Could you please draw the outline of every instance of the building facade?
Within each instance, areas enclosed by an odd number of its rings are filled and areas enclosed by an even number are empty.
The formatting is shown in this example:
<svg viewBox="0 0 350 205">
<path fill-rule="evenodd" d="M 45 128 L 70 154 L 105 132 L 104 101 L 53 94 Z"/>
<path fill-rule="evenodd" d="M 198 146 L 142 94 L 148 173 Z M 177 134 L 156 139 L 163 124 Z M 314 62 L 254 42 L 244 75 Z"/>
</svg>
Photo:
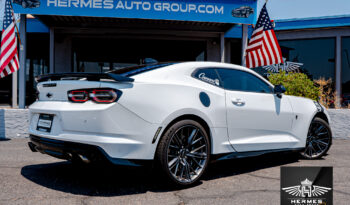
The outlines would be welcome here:
<svg viewBox="0 0 350 205">
<path fill-rule="evenodd" d="M 39 6 L 35 5 L 29 8 L 14 4 L 15 12 L 21 14 L 21 39 L 22 43 L 20 60 L 23 65 L 16 76 L 0 79 L 0 104 L 8 104 L 17 106 L 17 99 L 21 108 L 30 105 L 36 98 L 36 88 L 35 76 L 47 73 L 72 72 L 105 72 L 127 66 L 157 61 L 161 62 L 178 61 L 214 61 L 241 64 L 244 47 L 257 17 L 257 0 L 232 1 L 226 0 L 218 2 L 213 0 L 207 1 L 184 1 L 180 0 L 166 1 L 152 1 L 126 1 L 104 0 L 41 0 Z M 292 65 L 299 65 L 298 69 L 308 74 L 310 78 L 315 79 L 323 78 L 332 80 L 334 89 L 343 100 L 344 106 L 350 98 L 350 64 L 348 51 L 350 47 L 350 16 L 333 16 L 324 18 L 296 19 L 275 21 L 275 28 L 284 57 Z M 267 72 L 265 68 L 256 68 L 260 72 Z"/>
</svg>

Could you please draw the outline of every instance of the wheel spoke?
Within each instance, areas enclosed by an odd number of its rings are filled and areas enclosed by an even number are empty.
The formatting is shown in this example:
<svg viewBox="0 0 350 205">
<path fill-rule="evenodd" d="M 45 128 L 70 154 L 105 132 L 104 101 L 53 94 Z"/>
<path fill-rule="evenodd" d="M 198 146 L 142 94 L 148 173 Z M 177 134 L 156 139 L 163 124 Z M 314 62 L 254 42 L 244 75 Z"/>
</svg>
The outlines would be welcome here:
<svg viewBox="0 0 350 205">
<path fill-rule="evenodd" d="M 176 167 L 174 173 L 176 177 L 178 170 L 180 162 L 179 161 L 176 163 Z"/>
<path fill-rule="evenodd" d="M 311 144 L 311 149 L 314 150 L 314 151 L 317 155 L 317 152 L 312 143 Z"/>
<path fill-rule="evenodd" d="M 180 178 L 184 178 L 183 177 L 185 166 L 182 162 L 181 164 L 182 168 L 181 171 Z"/>
<path fill-rule="evenodd" d="M 177 157 L 173 159 L 168 163 L 169 168 L 172 169 L 173 168 L 175 164 L 179 159 Z"/>
<path fill-rule="evenodd" d="M 317 142 L 325 146 L 328 146 L 328 143 L 326 143 L 320 140 L 315 140 L 315 142 Z"/>
<path fill-rule="evenodd" d="M 324 151 L 323 150 L 320 146 L 318 142 L 315 142 L 320 152 Z"/>
<path fill-rule="evenodd" d="M 200 140 L 204 139 L 202 136 L 200 137 L 194 141 L 193 141 L 191 145 L 193 145 L 200 141 Z"/>
<path fill-rule="evenodd" d="M 323 135 L 328 134 L 327 130 L 326 132 L 322 132 L 315 135 L 319 136 Z"/>
<path fill-rule="evenodd" d="M 203 166 L 199 164 L 199 162 L 193 157 L 191 157 L 191 160 L 195 162 L 197 166 L 200 166 L 198 167 L 203 168 Z"/>
<path fill-rule="evenodd" d="M 202 153 L 190 152 L 192 153 L 188 153 L 186 156 L 193 158 L 206 159 L 206 154 L 205 153 L 201 154 Z"/>
<path fill-rule="evenodd" d="M 188 145 L 192 145 L 192 142 L 195 138 L 198 132 L 198 130 L 196 127 L 191 133 L 188 139 Z"/>
<path fill-rule="evenodd" d="M 175 134 L 173 138 L 175 141 L 175 143 L 179 146 L 183 145 L 182 144 L 182 143 L 177 134 Z"/>
<path fill-rule="evenodd" d="M 177 150 L 181 149 L 177 146 L 174 145 L 170 145 L 168 146 Z"/>
<path fill-rule="evenodd" d="M 309 156 L 312 157 L 313 155 L 312 154 L 312 150 L 310 146 L 309 147 Z"/>
<path fill-rule="evenodd" d="M 199 150 L 207 146 L 205 144 L 191 151 L 191 153 L 197 152 Z"/>
<path fill-rule="evenodd" d="M 189 167 L 189 165 L 187 161 L 185 159 L 185 163 L 186 169 L 185 167 L 186 175 L 187 179 L 190 180 L 191 180 L 190 172 Z"/>
</svg>

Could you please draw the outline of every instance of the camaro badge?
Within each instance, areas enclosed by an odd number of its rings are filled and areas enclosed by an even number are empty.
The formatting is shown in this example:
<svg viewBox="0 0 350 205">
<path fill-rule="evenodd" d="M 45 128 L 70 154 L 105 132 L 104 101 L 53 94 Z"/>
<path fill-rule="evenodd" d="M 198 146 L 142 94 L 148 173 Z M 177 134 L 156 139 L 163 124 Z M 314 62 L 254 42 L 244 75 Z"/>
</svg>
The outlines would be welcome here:
<svg viewBox="0 0 350 205">
<path fill-rule="evenodd" d="M 301 181 L 301 185 L 294 186 L 283 188 L 281 189 L 283 190 L 291 195 L 295 196 L 304 197 L 315 197 L 320 196 L 326 193 L 330 190 L 333 188 L 331 188 L 325 187 L 312 185 L 313 182 L 308 180 L 308 179 L 303 180 L 305 181 Z"/>
</svg>

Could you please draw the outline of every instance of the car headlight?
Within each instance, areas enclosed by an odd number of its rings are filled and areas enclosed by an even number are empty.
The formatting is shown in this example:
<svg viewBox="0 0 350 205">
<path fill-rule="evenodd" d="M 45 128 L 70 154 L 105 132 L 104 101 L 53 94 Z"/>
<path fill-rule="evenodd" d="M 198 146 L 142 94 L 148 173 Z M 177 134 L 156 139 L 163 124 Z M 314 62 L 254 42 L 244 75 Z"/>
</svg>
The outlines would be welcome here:
<svg viewBox="0 0 350 205">
<path fill-rule="evenodd" d="M 318 111 L 319 112 L 323 112 L 323 107 L 321 106 L 319 102 L 315 101 L 313 101 Z"/>
</svg>

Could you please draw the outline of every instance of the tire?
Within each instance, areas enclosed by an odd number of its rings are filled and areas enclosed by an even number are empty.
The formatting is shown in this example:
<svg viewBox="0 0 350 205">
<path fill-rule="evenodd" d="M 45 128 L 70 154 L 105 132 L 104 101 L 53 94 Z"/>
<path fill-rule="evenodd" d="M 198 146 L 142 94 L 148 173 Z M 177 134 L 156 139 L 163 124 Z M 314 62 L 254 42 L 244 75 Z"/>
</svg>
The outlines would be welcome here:
<svg viewBox="0 0 350 205">
<path fill-rule="evenodd" d="M 320 118 L 316 117 L 315 117 L 311 123 L 309 129 L 306 141 L 306 143 L 305 150 L 300 154 L 306 159 L 318 159 L 326 155 L 332 144 L 332 134 L 331 129 L 328 123 L 324 120 Z"/>
<path fill-rule="evenodd" d="M 207 168 L 210 157 L 210 142 L 208 134 L 201 124 L 192 120 L 183 120 L 174 124 L 168 129 L 166 130 L 159 143 L 156 155 L 158 163 L 168 179 L 176 185 L 187 186 L 194 184 L 199 180 Z"/>
</svg>

